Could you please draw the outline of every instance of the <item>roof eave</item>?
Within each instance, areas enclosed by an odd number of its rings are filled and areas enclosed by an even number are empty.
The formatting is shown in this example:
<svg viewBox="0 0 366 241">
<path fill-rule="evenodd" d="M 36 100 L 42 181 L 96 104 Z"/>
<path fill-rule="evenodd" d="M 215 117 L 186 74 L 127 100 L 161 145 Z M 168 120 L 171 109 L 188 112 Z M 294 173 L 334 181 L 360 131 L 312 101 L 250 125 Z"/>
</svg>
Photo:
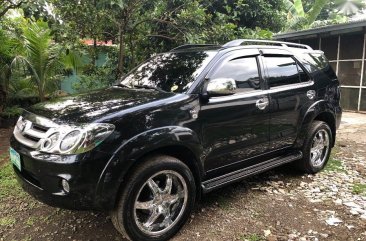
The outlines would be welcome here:
<svg viewBox="0 0 366 241">
<path fill-rule="evenodd" d="M 344 33 L 356 32 L 360 32 L 365 30 L 366 25 L 366 21 L 360 21 L 358 22 L 354 22 L 343 24 L 332 25 L 328 26 L 305 30 L 297 31 L 286 33 L 282 33 L 276 34 L 274 35 L 274 39 L 296 39 L 306 37 L 318 36 L 327 35 L 332 35 Z"/>
</svg>

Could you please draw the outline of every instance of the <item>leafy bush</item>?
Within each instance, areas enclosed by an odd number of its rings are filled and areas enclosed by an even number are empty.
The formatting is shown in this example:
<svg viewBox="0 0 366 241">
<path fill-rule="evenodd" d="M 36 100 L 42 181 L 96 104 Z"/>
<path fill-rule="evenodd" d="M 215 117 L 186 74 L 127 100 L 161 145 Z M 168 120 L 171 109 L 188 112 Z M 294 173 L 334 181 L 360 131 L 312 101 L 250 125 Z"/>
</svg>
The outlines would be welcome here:
<svg viewBox="0 0 366 241">
<path fill-rule="evenodd" d="M 118 56 L 117 58 L 118 51 L 114 48 L 102 47 L 98 47 L 98 51 L 102 52 L 107 54 L 106 62 L 101 66 L 96 66 L 91 63 L 85 66 L 84 67 L 81 75 L 78 75 L 79 81 L 73 84 L 73 89 L 78 92 L 84 92 L 90 90 L 103 88 L 112 85 L 116 80 L 116 69 Z"/>
<path fill-rule="evenodd" d="M 6 118 L 12 118 L 17 117 L 22 113 L 22 109 L 18 106 L 12 106 L 10 107 L 6 107 L 3 112 L 0 113 L 0 116 Z"/>
</svg>

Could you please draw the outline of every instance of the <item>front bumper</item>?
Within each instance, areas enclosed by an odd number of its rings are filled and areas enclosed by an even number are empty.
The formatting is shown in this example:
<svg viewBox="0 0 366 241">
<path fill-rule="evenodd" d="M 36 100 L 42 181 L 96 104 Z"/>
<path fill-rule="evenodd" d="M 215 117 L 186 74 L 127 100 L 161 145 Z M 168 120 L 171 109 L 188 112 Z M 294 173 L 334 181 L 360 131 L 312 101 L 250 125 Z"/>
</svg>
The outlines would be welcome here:
<svg viewBox="0 0 366 241">
<path fill-rule="evenodd" d="M 82 154 L 74 155 L 68 155 L 36 156 L 34 152 L 21 144 L 12 137 L 10 144 L 12 148 L 18 152 L 21 158 L 21 171 L 14 166 L 14 170 L 18 180 L 23 189 L 38 200 L 49 205 L 68 209 L 87 210 L 99 210 L 104 209 L 103 204 L 99 203 L 100 198 L 96 191 L 102 171 L 112 155 L 106 153 L 94 151 Z M 61 184 L 62 179 L 68 180 L 70 188 L 69 194 L 64 190 Z"/>
</svg>

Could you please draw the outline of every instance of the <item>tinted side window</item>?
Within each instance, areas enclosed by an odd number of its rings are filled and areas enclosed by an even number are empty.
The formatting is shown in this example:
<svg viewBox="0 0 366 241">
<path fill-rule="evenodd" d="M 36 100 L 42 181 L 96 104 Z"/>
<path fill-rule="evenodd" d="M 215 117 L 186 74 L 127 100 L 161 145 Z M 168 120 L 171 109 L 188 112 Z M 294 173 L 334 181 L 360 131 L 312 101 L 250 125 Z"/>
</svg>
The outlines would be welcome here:
<svg viewBox="0 0 366 241">
<path fill-rule="evenodd" d="M 267 56 L 269 57 L 264 57 L 264 61 L 267 68 L 268 80 L 269 87 L 274 87 L 298 83 L 300 82 L 298 67 L 294 59 L 290 57 L 271 57 Z"/>
<path fill-rule="evenodd" d="M 238 92 L 246 92 L 255 90 L 260 89 L 260 81 L 257 63 L 256 57 L 246 57 L 244 58 L 238 58 L 230 60 L 223 65 L 212 77 L 211 79 L 222 78 L 233 78 L 236 82 Z"/>
<path fill-rule="evenodd" d="M 300 82 L 306 82 L 310 80 L 310 79 L 307 73 L 305 73 L 303 69 L 297 64 L 298 69 L 300 78 Z"/>
</svg>

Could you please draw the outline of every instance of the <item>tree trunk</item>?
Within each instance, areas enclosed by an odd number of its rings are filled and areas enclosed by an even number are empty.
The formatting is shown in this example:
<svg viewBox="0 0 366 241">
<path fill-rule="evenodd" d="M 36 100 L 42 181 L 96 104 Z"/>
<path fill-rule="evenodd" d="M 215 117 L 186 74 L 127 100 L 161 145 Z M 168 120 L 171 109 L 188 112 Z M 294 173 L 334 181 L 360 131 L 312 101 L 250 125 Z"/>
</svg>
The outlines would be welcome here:
<svg viewBox="0 0 366 241">
<path fill-rule="evenodd" d="M 38 87 L 39 97 L 41 102 L 45 101 L 44 91 L 41 82 L 40 85 Z"/>
<path fill-rule="evenodd" d="M 125 45 L 124 32 L 125 34 L 123 27 L 121 26 L 119 30 L 119 48 L 118 65 L 118 71 L 117 76 L 118 78 L 122 76 L 124 72 L 124 68 L 125 50 Z"/>
<path fill-rule="evenodd" d="M 129 41 L 130 53 L 131 57 L 130 55 L 130 60 L 129 69 L 133 69 L 131 68 L 135 67 L 135 45 L 133 44 L 132 35 L 131 33 Z"/>
<path fill-rule="evenodd" d="M 6 92 L 4 88 L 3 89 L 3 85 L 0 85 L 0 113 L 2 112 L 5 107 L 6 98 L 7 96 L 6 97 Z"/>
<path fill-rule="evenodd" d="M 96 62 L 98 54 L 97 51 L 97 39 L 94 35 L 93 40 L 93 57 L 92 55 L 93 66 L 96 66 Z"/>
</svg>

